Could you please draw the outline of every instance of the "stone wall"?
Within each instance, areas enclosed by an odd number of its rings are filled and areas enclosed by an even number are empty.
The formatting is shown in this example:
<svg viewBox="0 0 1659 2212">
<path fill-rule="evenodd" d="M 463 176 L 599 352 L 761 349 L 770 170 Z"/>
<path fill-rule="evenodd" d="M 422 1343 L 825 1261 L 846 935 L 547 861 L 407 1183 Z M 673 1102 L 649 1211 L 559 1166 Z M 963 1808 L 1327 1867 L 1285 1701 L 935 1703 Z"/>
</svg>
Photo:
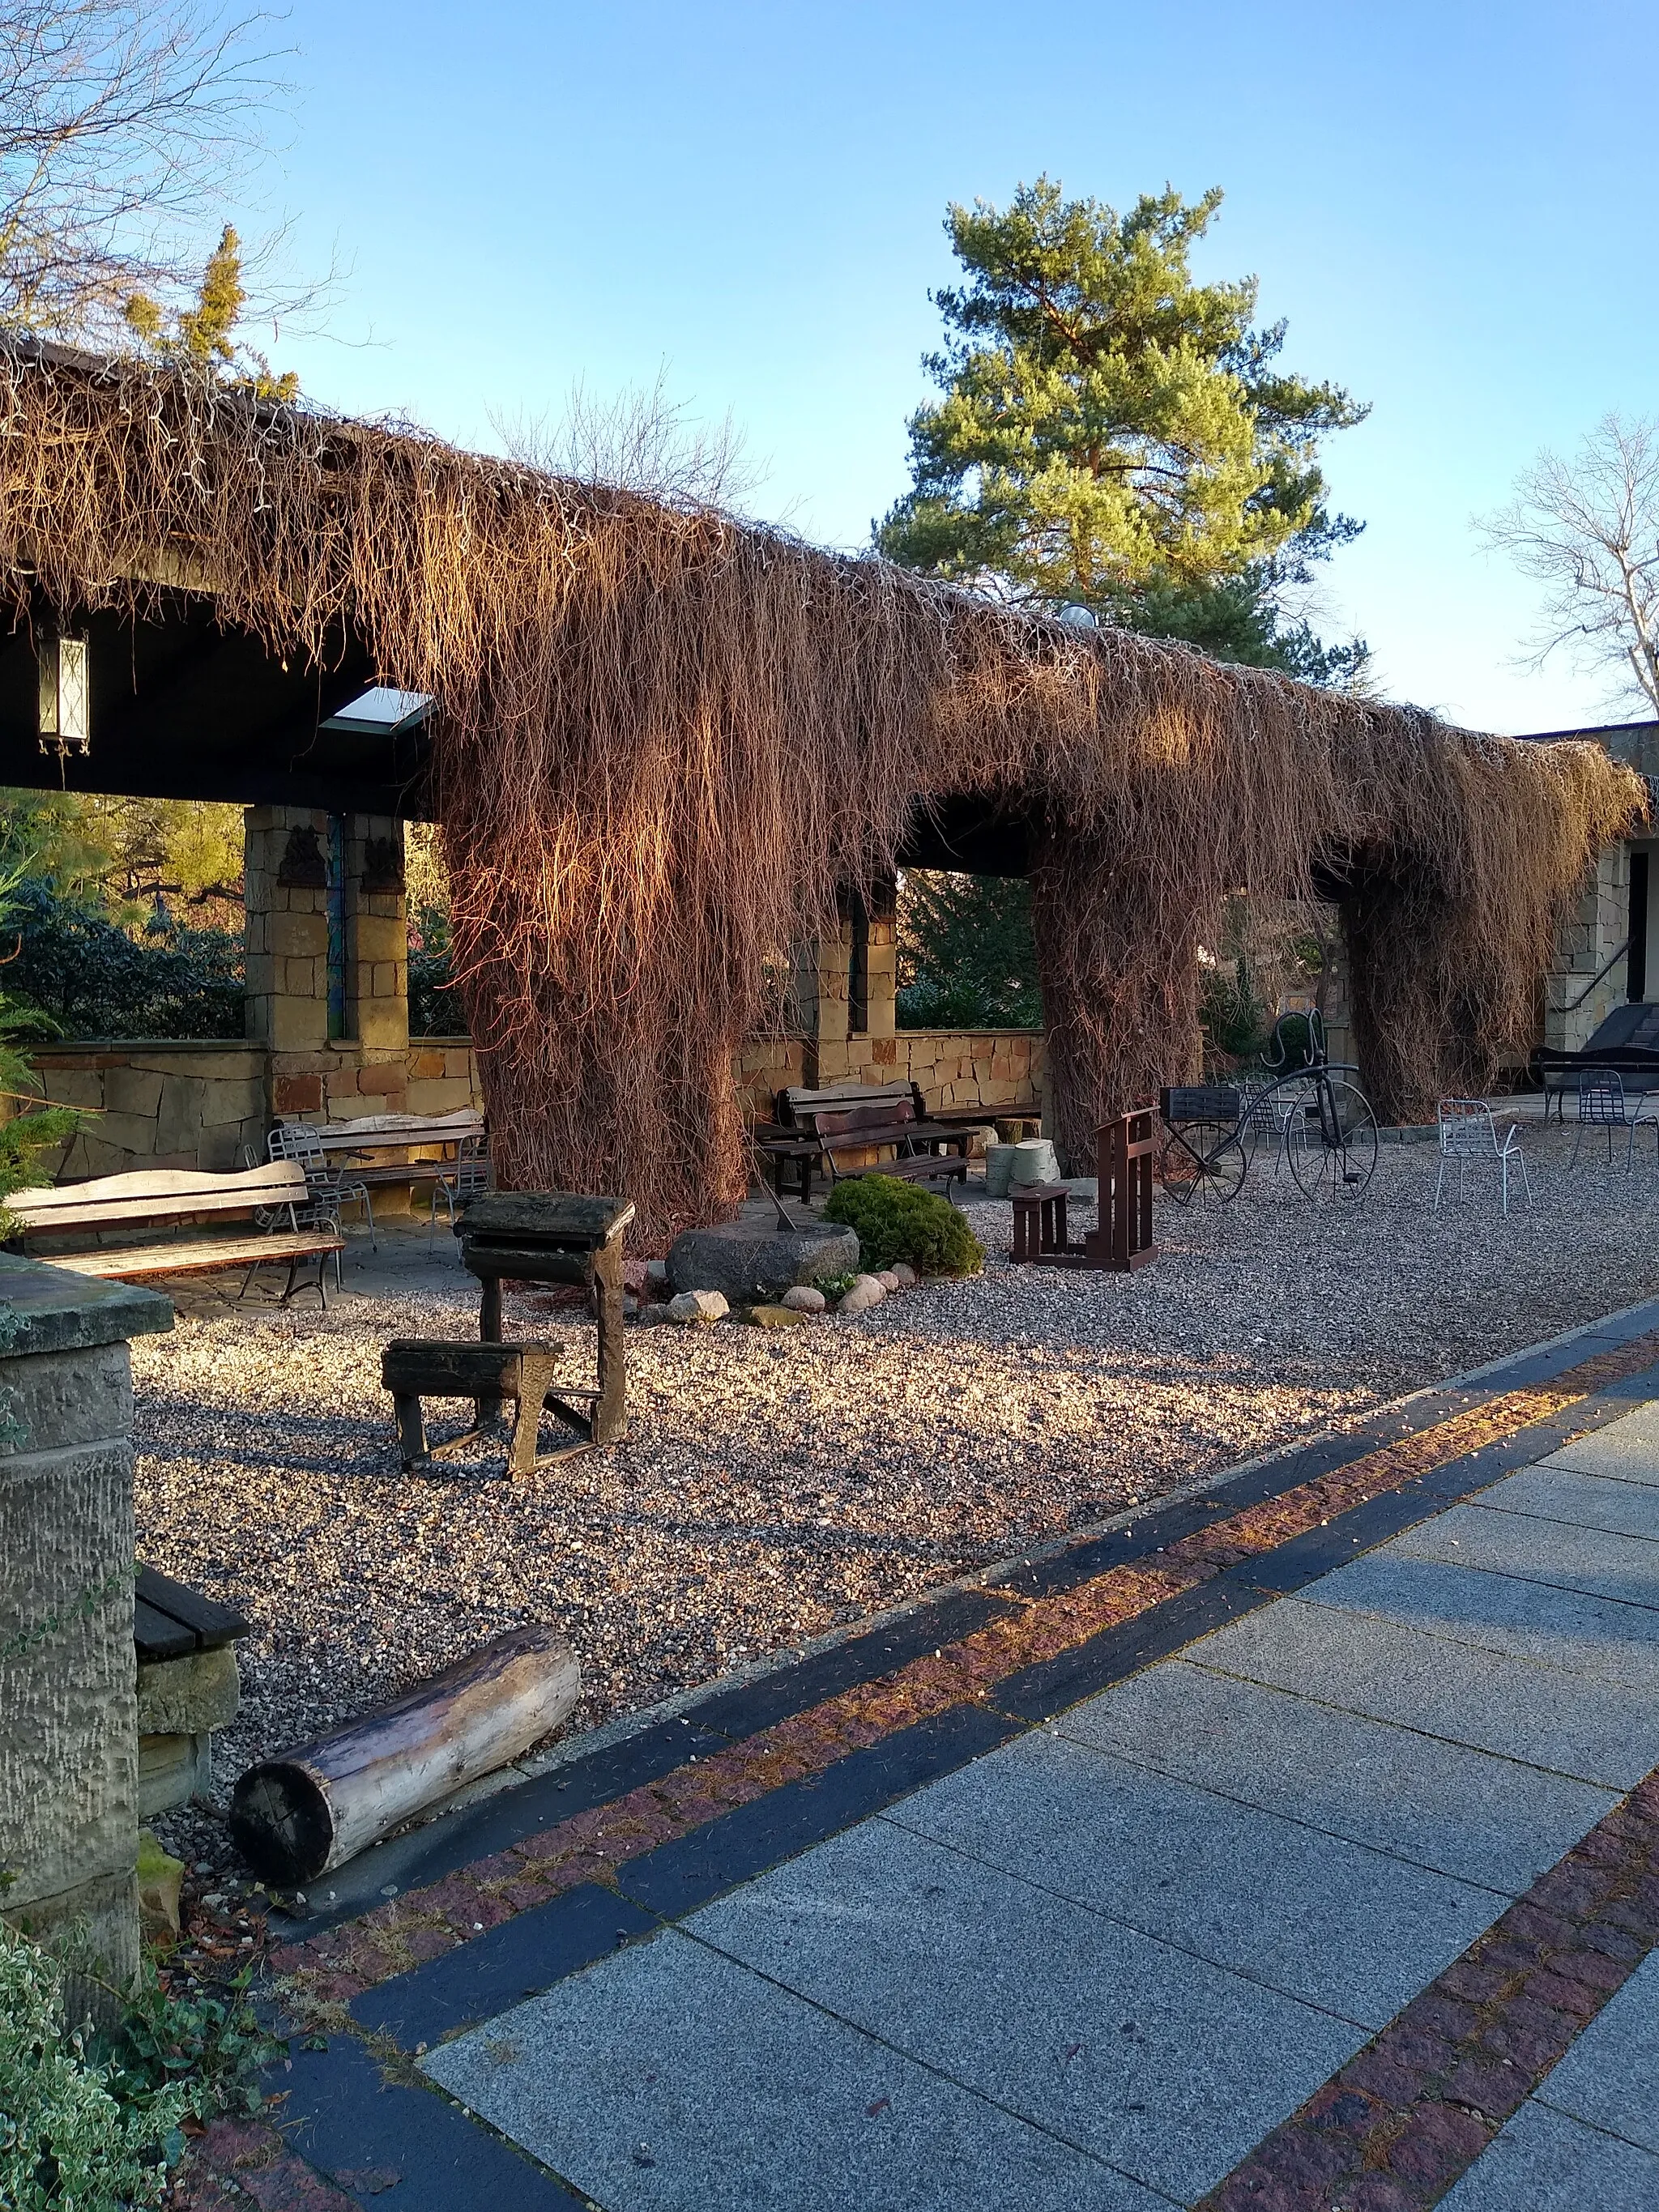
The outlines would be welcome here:
<svg viewBox="0 0 1659 2212">
<path fill-rule="evenodd" d="M 81 1921 L 112 1978 L 124 1983 L 137 1971 L 137 1729 L 133 1631 L 132 1397 L 127 1339 L 173 1326 L 171 1303 L 154 1293 L 0 1255 L 0 1864 L 13 1878 L 3 1896 L 4 1918 L 45 1940 Z"/>
<path fill-rule="evenodd" d="M 54 1171 L 70 1180 L 153 1168 L 193 1168 L 226 1173 L 240 1166 L 245 1146 L 264 1158 L 266 1133 L 278 1115 L 343 1121 L 386 1111 L 439 1115 L 482 1103 L 475 1058 L 466 1039 L 415 1039 L 397 1056 L 363 1060 L 352 1042 L 283 1054 L 226 1041 L 94 1042 L 42 1047 L 31 1055 L 45 1096 L 53 1102 L 89 1109 L 99 1116 L 79 1133 Z"/>
<path fill-rule="evenodd" d="M 1555 961 L 1545 979 L 1542 1042 L 1548 1046 L 1568 1050 L 1581 1050 L 1606 1017 L 1627 999 L 1628 966 L 1622 953 L 1613 957 L 1626 939 L 1629 927 L 1629 847 L 1621 842 L 1601 852 L 1594 877 L 1558 933 Z M 1654 978 L 1649 975 L 1649 997 L 1654 995 Z"/>
<path fill-rule="evenodd" d="M 858 1049 L 858 1040 L 844 1041 L 835 1074 L 823 1073 L 822 1045 L 799 1034 L 750 1042 L 737 1060 L 738 1088 L 745 1115 L 751 1121 L 777 1119 L 776 1092 L 787 1087 L 825 1085 L 845 1081 L 880 1084 L 908 1079 L 919 1085 L 930 1108 L 983 1107 L 988 1121 L 1000 1114 L 1041 1114 L 1044 1040 L 1040 1030 L 969 1032 L 908 1030 L 867 1039 L 869 1049 Z"/>
</svg>

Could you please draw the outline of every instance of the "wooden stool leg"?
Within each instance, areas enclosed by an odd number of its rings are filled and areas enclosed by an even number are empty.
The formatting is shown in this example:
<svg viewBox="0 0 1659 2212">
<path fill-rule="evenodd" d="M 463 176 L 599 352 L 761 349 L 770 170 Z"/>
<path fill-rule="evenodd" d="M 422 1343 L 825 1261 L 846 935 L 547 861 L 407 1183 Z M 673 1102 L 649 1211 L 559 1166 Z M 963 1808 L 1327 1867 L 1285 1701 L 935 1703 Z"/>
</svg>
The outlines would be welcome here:
<svg viewBox="0 0 1659 2212">
<path fill-rule="evenodd" d="M 534 1473 L 537 1465 L 539 1425 L 546 1395 L 555 1383 L 557 1363 L 526 1355 L 520 1361 L 517 1412 L 509 1454 L 509 1473 L 515 1478 Z"/>
<path fill-rule="evenodd" d="M 393 1398 L 401 1460 L 405 1471 L 426 1461 L 428 1455 L 421 1400 L 418 1395 L 399 1394 Z"/>
<path fill-rule="evenodd" d="M 605 1444 L 622 1440 L 627 1429 L 624 1325 L 623 1313 L 623 1246 L 619 1237 L 595 1255 L 593 1277 L 598 1308 L 597 1378 L 599 1395 L 593 1407 L 591 1434 L 594 1443 Z"/>
</svg>

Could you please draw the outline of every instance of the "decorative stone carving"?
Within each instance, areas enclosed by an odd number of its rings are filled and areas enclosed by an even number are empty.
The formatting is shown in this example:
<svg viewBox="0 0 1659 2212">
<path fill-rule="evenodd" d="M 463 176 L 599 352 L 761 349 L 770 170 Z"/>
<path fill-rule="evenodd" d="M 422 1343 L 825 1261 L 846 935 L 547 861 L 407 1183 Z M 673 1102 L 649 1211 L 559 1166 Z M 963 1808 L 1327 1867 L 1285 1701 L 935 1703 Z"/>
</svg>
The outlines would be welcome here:
<svg viewBox="0 0 1659 2212">
<path fill-rule="evenodd" d="M 363 866 L 361 888 L 364 896 L 402 895 L 405 888 L 404 853 L 400 838 L 371 836 L 365 840 Z"/>
<path fill-rule="evenodd" d="M 318 830 L 311 825 L 291 829 L 277 872 L 277 884 L 289 888 L 322 890 L 327 887 L 326 860 L 319 847 Z"/>
</svg>

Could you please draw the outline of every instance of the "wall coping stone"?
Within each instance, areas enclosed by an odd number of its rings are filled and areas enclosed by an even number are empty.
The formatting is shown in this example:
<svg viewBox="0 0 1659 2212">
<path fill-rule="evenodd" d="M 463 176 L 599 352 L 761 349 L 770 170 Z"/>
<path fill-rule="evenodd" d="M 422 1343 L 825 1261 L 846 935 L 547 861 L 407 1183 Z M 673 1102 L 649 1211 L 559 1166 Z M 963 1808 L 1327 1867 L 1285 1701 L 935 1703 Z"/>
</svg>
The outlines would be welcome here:
<svg viewBox="0 0 1659 2212">
<path fill-rule="evenodd" d="M 0 1254 L 0 1356 L 9 1358 L 99 1346 L 143 1334 L 171 1331 L 175 1310 L 169 1298 L 140 1286 L 90 1278 L 14 1255 Z"/>
</svg>

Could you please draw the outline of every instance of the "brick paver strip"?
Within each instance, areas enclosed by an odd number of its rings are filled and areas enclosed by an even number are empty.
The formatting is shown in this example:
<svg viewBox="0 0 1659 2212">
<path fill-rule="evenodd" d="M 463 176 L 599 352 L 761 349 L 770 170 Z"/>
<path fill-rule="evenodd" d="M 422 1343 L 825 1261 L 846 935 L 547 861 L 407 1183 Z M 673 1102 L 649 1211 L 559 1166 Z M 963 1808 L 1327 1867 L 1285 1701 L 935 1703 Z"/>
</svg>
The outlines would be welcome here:
<svg viewBox="0 0 1659 2212">
<path fill-rule="evenodd" d="M 1656 1770 L 1382 2031 L 1202 2200 L 1195 2212 L 1424 2212 L 1441 2199 L 1565 2052 L 1570 2044 L 1659 1943 L 1659 1770 Z"/>
<path fill-rule="evenodd" d="M 614 1882 L 616 1867 L 911 1725 L 972 1700 L 989 1701 L 999 1682 L 1088 1640 L 1424 1474 L 1503 1439 L 1659 1362 L 1659 1331 L 1569 1368 L 1547 1385 L 1507 1392 L 1226 1518 L 1147 1559 L 1109 1570 L 1068 1591 L 1038 1599 L 999 1591 L 1016 1609 L 937 1652 L 842 1692 L 722 1752 L 690 1762 L 658 1780 L 560 1823 L 350 1922 L 272 1953 L 269 1964 L 320 2000 L 342 2002 L 583 1881 Z"/>
</svg>

